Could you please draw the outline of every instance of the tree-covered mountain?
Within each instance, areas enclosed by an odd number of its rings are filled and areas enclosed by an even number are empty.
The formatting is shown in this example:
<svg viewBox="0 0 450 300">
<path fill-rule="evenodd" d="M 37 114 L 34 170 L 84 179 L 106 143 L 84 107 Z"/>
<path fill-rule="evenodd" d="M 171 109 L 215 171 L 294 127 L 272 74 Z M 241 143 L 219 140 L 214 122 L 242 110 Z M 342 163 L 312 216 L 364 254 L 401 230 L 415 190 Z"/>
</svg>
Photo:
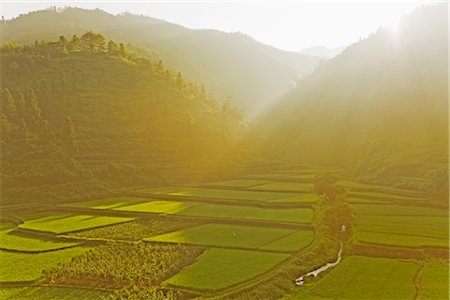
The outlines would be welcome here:
<svg viewBox="0 0 450 300">
<path fill-rule="evenodd" d="M 36 42 L 28 46 L 7 43 L 0 48 L 2 81 L 1 88 L 1 100 L 2 196 L 4 201 L 25 201 L 30 198 L 61 199 L 66 195 L 83 197 L 84 189 L 102 191 L 110 187 L 115 188 L 148 184 L 164 175 L 160 169 L 205 170 L 216 163 L 226 162 L 232 167 L 234 138 L 245 128 L 245 122 L 241 112 L 228 102 L 220 104 L 202 86 L 186 80 L 179 72 L 167 69 L 161 61 L 153 61 L 142 58 L 121 43 L 106 40 L 101 34 L 87 32 L 80 36 L 67 37 L 62 36 L 55 42 Z"/>
<path fill-rule="evenodd" d="M 100 10 L 88 10 L 76 8 L 67 8 L 63 10 L 51 9 L 33 12 L 5 22 L 1 26 L 3 41 L 28 44 L 37 40 L 56 40 L 61 33 L 66 36 L 79 35 L 89 30 L 101 33 L 107 38 L 144 47 L 151 50 L 149 54 L 152 58 L 159 57 L 171 68 L 175 68 L 193 80 L 206 85 L 222 100 L 229 96 L 249 114 L 253 114 L 288 90 L 290 84 L 301 76 L 313 71 L 320 59 L 319 58 L 281 50 L 260 43 L 251 38 L 240 33 L 227 33 L 214 30 L 194 30 L 153 18 L 128 14 L 124 14 L 115 16 Z"/>
<path fill-rule="evenodd" d="M 355 174 L 377 176 L 403 170 L 409 175 L 435 168 L 441 170 L 437 178 L 447 178 L 448 166 L 448 53 L 448 18 L 445 4 L 419 8 L 403 19 L 398 29 L 381 29 L 367 38 L 347 48 L 342 54 L 320 65 L 315 72 L 303 80 L 298 88 L 270 107 L 259 119 L 264 132 L 268 137 L 268 144 L 277 146 L 280 156 L 289 161 L 329 164 L 338 164 L 353 170 Z"/>
</svg>

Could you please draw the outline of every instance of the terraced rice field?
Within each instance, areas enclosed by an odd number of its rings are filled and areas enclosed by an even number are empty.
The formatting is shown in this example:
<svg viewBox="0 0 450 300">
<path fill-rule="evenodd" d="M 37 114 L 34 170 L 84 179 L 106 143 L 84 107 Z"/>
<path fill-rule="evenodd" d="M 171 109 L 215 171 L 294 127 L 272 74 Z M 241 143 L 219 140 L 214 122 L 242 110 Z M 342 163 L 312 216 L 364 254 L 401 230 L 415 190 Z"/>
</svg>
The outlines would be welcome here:
<svg viewBox="0 0 450 300">
<path fill-rule="evenodd" d="M 12 299 L 16 300 L 35 299 L 47 299 L 70 300 L 76 299 L 78 300 L 82 300 L 101 299 L 108 296 L 109 293 L 103 291 L 91 289 L 70 287 L 48 287 L 43 286 L 39 287 L 31 287 L 9 288 L 0 288 L 0 299 Z"/>
<path fill-rule="evenodd" d="M 388 300 L 397 299 L 414 299 L 416 291 L 414 281 L 416 274 L 420 269 L 420 265 L 414 261 L 403 261 L 391 259 L 379 258 L 372 258 L 357 256 L 352 256 L 345 259 L 322 278 L 312 282 L 310 286 L 306 286 L 299 289 L 297 293 L 284 299 L 353 299 L 357 300 L 364 299 L 384 299 Z"/>
<path fill-rule="evenodd" d="M 432 208 L 422 207 L 406 206 L 394 205 L 353 205 L 356 214 L 363 216 L 372 215 L 395 216 L 448 216 L 449 212 L 445 209 Z"/>
<path fill-rule="evenodd" d="M 283 252 L 296 251 L 305 247 L 311 243 L 313 239 L 313 232 L 309 230 L 300 231 L 291 229 L 269 228 L 220 224 L 208 224 L 182 230 L 144 239 L 144 240 L 154 242 L 182 243 L 209 246 L 266 250 Z"/>
<path fill-rule="evenodd" d="M 205 184 L 206 187 L 210 186 L 219 187 L 242 188 L 248 188 L 259 185 L 264 184 L 269 182 L 267 180 L 247 179 L 237 179 L 235 180 L 231 180 L 215 182 Z"/>
<path fill-rule="evenodd" d="M 114 217 L 104 216 L 83 215 L 61 214 L 51 214 L 47 216 L 35 219 L 28 220 L 24 223 L 20 224 L 18 227 L 22 229 L 28 229 L 38 231 L 55 233 L 58 234 L 72 232 L 86 229 L 131 221 L 135 218 Z"/>
<path fill-rule="evenodd" d="M 214 189 L 208 188 L 185 187 L 169 187 L 165 188 L 155 188 L 138 190 L 137 192 L 142 194 L 176 197 L 180 197 L 198 198 L 218 200 L 252 201 L 271 203 L 277 202 L 278 203 L 313 203 L 318 201 L 318 197 L 311 194 L 286 193 L 278 192 L 263 192 L 243 190 Z"/>
<path fill-rule="evenodd" d="M 414 197 L 418 197 L 422 195 L 422 193 L 416 191 L 412 191 L 407 189 L 403 189 L 390 186 L 370 184 L 357 182 L 349 180 L 339 180 L 336 184 L 337 186 L 341 186 L 348 189 L 355 191 L 368 192 L 376 192 L 387 193 L 397 195 L 410 196 Z"/>
<path fill-rule="evenodd" d="M 405 202 L 411 203 L 409 202 L 425 201 L 426 199 L 421 197 L 405 196 L 394 194 L 392 194 L 388 192 L 362 192 L 352 191 L 348 193 L 348 196 L 352 198 L 360 198 L 369 200 L 373 200 L 390 201 L 394 202 L 398 201 Z"/>
<path fill-rule="evenodd" d="M 67 248 L 72 247 L 79 245 L 79 243 L 69 242 L 60 242 L 33 238 L 16 235 L 14 234 L 13 230 L 10 229 L 6 230 L 0 231 L 0 249 L 5 250 L 9 250 L 27 252 L 35 252 L 48 251 Z"/>
<path fill-rule="evenodd" d="M 201 255 L 195 263 L 185 268 L 177 274 L 165 281 L 168 285 L 198 290 L 219 290 L 250 279 L 267 271 L 279 263 L 289 257 L 286 254 L 261 252 L 241 250 L 219 249 L 210 249 Z"/>
<path fill-rule="evenodd" d="M 418 248 L 426 246 L 448 247 L 449 243 L 448 238 L 443 238 L 443 239 L 411 235 L 391 233 L 358 231 L 357 238 L 359 242 L 374 244 L 392 245 L 399 246 L 413 247 Z"/>
<path fill-rule="evenodd" d="M 48 252 L 38 253 L 28 253 L 12 252 L 0 250 L 0 282 L 11 282 L 36 280 L 42 276 L 42 271 L 51 269 L 61 262 L 69 262 L 73 256 L 81 255 L 90 249 L 86 247 L 75 247 Z"/>
<path fill-rule="evenodd" d="M 149 199 L 145 199 L 137 197 L 114 197 L 116 198 L 111 198 L 98 200 L 79 202 L 60 205 L 63 207 L 84 208 L 105 209 L 111 209 L 113 208 L 147 201 Z"/>
<path fill-rule="evenodd" d="M 159 200 L 155 200 L 149 202 L 113 208 L 115 210 L 137 212 L 142 212 L 177 215 L 184 216 L 192 216 L 240 220 L 263 221 L 289 223 L 311 223 L 313 219 L 313 210 L 308 208 L 271 209 L 267 208 L 213 204 L 208 204 L 192 202 L 183 202 Z"/>
<path fill-rule="evenodd" d="M 269 191 L 280 191 L 295 192 L 308 193 L 312 193 L 314 188 L 314 184 L 312 183 L 285 182 L 275 181 L 274 181 L 272 182 L 271 182 L 251 187 L 252 190 Z"/>
<path fill-rule="evenodd" d="M 449 299 L 449 266 L 448 262 L 443 262 L 433 261 L 426 263 L 420 273 L 419 293 L 418 298 L 422 300 Z"/>
<path fill-rule="evenodd" d="M 356 223 L 357 223 L 355 236 L 358 243 L 364 243 L 388 245 L 411 247 L 417 248 L 425 246 L 448 247 L 449 243 L 448 234 L 448 212 L 443 209 L 390 205 L 353 205 L 354 209 L 357 215 Z"/>
</svg>

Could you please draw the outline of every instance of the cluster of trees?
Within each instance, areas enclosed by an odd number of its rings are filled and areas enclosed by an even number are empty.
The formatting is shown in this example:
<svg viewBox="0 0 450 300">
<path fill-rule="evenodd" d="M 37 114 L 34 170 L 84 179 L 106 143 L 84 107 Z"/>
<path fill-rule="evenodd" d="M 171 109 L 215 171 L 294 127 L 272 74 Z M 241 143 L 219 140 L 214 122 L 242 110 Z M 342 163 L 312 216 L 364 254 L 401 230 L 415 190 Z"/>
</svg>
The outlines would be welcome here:
<svg viewBox="0 0 450 300">
<path fill-rule="evenodd" d="M 64 127 L 58 132 L 50 131 L 48 122 L 42 115 L 42 111 L 39 105 L 36 94 L 33 88 L 30 88 L 24 93 L 19 90 L 13 93 L 7 88 L 1 89 L 1 106 L 0 123 L 2 135 L 0 142 L 4 150 L 9 150 L 13 147 L 16 149 L 26 149 L 28 150 L 33 148 L 42 152 L 42 156 L 46 156 L 49 153 L 54 152 L 67 153 L 73 156 L 77 152 L 78 146 L 78 139 L 75 127 L 72 120 L 69 116 L 66 117 Z"/>
<path fill-rule="evenodd" d="M 148 297 L 155 300 L 164 295 L 158 288 L 162 281 L 177 273 L 184 267 L 193 263 L 198 256 L 205 250 L 201 248 L 189 247 L 182 245 L 173 245 L 138 243 L 110 243 L 98 247 L 80 256 L 75 257 L 68 263 L 60 265 L 54 269 L 47 272 L 43 281 L 48 284 L 63 285 L 81 281 L 84 285 L 99 288 L 116 288 L 113 299 L 143 299 Z M 168 294 L 169 299 L 174 295 Z"/>
</svg>

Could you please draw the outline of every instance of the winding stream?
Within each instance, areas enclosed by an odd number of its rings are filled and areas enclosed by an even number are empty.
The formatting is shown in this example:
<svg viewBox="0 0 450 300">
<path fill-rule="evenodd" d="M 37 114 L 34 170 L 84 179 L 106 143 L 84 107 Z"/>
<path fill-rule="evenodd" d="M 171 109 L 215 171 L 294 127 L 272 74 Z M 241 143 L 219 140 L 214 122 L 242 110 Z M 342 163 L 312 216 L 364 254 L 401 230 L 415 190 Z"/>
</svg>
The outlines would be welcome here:
<svg viewBox="0 0 450 300">
<path fill-rule="evenodd" d="M 317 277 L 321 272 L 325 271 L 330 268 L 335 266 L 340 263 L 343 249 L 343 244 L 341 240 L 340 244 L 340 248 L 338 254 L 337 260 L 333 262 L 329 263 L 327 263 L 324 265 L 302 276 L 298 277 L 295 281 L 296 285 L 301 286 L 304 284 L 304 278 L 310 276 L 312 276 Z"/>
</svg>

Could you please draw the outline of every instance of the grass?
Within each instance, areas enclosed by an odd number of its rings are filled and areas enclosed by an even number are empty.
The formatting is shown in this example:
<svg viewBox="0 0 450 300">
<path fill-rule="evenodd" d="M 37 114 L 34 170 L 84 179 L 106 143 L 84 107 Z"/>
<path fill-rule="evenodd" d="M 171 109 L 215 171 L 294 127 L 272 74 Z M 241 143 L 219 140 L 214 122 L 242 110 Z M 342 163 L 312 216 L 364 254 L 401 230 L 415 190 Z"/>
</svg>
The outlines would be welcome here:
<svg viewBox="0 0 450 300">
<path fill-rule="evenodd" d="M 151 201 L 150 202 L 115 208 L 114 210 L 141 212 L 157 213 L 164 214 L 171 214 L 183 216 L 192 216 L 218 218 L 231 219 L 280 222 L 287 223 L 312 223 L 314 213 L 312 209 L 306 208 L 278 209 L 274 209 L 254 207 L 199 203 L 191 202 L 183 202 L 159 200 Z"/>
<path fill-rule="evenodd" d="M 441 239 L 414 235 L 409 235 L 390 233 L 378 232 L 374 232 L 358 231 L 356 235 L 359 242 L 379 244 L 412 247 L 430 246 L 447 247 L 449 246 L 449 242 L 448 238 Z"/>
<path fill-rule="evenodd" d="M 165 283 L 175 286 L 193 289 L 208 290 L 216 290 L 228 287 L 250 279 L 267 271 L 288 257 L 286 254 L 257 252 L 253 251 L 217 249 L 210 249 L 199 257 L 195 263 L 185 268 L 179 273 L 165 281 Z"/>
<path fill-rule="evenodd" d="M 308 293 L 314 300 L 314 296 L 335 299 L 414 299 L 415 291 L 414 278 L 421 266 L 411 261 L 402 261 L 390 259 L 378 258 L 372 258 L 357 256 L 352 256 L 345 259 L 322 278 L 313 280 L 312 287 L 308 287 Z M 298 298 L 295 294 L 291 299 L 304 299 L 307 297 L 301 297 L 301 291 Z"/>
<path fill-rule="evenodd" d="M 220 224 L 207 224 L 183 230 L 143 239 L 147 241 L 158 242 L 181 243 L 210 246 L 253 249 L 263 249 L 283 252 L 300 250 L 310 244 L 313 238 L 313 233 L 310 231 L 298 231 L 290 229 L 270 228 Z"/>
<path fill-rule="evenodd" d="M 74 203 L 64 204 L 60 206 L 67 207 L 82 208 L 105 209 L 110 209 L 118 207 L 137 203 L 146 201 L 149 199 L 134 197 L 115 197 L 117 198 L 112 198 L 90 201 L 78 202 Z"/>
<path fill-rule="evenodd" d="M 110 294 L 108 292 L 92 289 L 69 287 L 38 286 L 38 287 L 7 288 L 0 288 L 0 299 L 13 299 L 17 300 L 26 299 L 53 299 L 70 300 L 77 299 L 84 300 L 97 299 L 101 299 L 108 296 Z"/>
<path fill-rule="evenodd" d="M 300 195 L 293 193 L 267 192 L 240 190 L 228 190 L 204 188 L 186 187 L 167 187 L 165 188 L 154 188 L 138 190 L 137 192 L 153 195 L 163 195 L 175 197 L 187 197 L 202 198 L 218 200 L 232 200 L 245 201 L 274 202 L 287 202 L 289 203 L 302 202 L 302 197 L 299 197 Z M 305 197 L 306 201 L 311 202 L 310 197 Z"/>
<path fill-rule="evenodd" d="M 60 249 L 72 247 L 79 245 L 79 243 L 69 242 L 63 242 L 49 241 L 32 238 L 20 236 L 12 234 L 12 230 L 5 230 L 0 232 L 0 249 L 6 250 L 10 250 L 26 252 L 35 252 L 55 250 Z"/>
<path fill-rule="evenodd" d="M 420 284 L 419 295 L 418 299 L 428 299 L 432 300 L 437 299 L 449 299 L 449 262 L 427 262 L 423 268 L 421 272 L 421 277 Z"/>
<path fill-rule="evenodd" d="M 86 229 L 131 221 L 135 218 L 112 217 L 106 216 L 78 215 L 57 214 L 30 220 L 18 226 L 19 228 L 54 233 L 58 234 L 71 232 Z"/>
<path fill-rule="evenodd" d="M 269 181 L 265 180 L 261 180 L 243 179 L 237 179 L 235 180 L 231 180 L 216 182 L 209 183 L 205 184 L 205 186 L 209 186 L 228 187 L 243 188 L 247 188 L 267 183 Z"/>
<path fill-rule="evenodd" d="M 29 281 L 36 280 L 42 276 L 42 271 L 50 269 L 57 266 L 60 263 L 70 261 L 72 257 L 85 253 L 90 248 L 84 247 L 75 247 L 71 248 L 49 252 L 39 253 L 33 254 L 27 253 L 9 252 L 0 250 L 0 282 L 6 282 Z"/>
</svg>

